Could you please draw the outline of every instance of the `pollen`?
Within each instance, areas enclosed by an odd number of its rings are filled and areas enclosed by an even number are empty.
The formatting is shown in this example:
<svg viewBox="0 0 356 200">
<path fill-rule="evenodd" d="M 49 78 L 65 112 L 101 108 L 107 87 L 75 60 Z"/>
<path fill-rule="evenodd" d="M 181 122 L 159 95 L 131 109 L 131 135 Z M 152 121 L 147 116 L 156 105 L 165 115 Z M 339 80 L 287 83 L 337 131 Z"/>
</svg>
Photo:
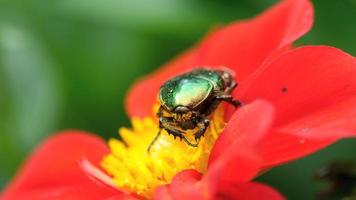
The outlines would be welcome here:
<svg viewBox="0 0 356 200">
<path fill-rule="evenodd" d="M 122 140 L 116 139 L 110 139 L 108 143 L 111 152 L 103 158 L 101 165 L 108 174 L 112 177 L 114 184 L 119 190 L 138 195 L 147 198 L 152 197 L 154 189 L 159 186 L 165 184 L 170 183 L 173 177 L 179 172 L 186 169 L 194 169 L 202 173 L 206 173 L 208 160 L 211 150 L 218 136 L 222 131 L 225 125 L 223 108 L 219 107 L 212 115 L 210 119 L 210 125 L 201 139 L 200 139 L 198 147 L 192 147 L 163 131 L 148 153 L 147 149 L 159 130 L 157 119 L 150 117 L 142 119 L 134 118 L 131 120 L 132 128 L 119 128 L 119 134 Z M 195 142 L 193 134 L 194 129 L 185 135 L 189 141 Z"/>
</svg>

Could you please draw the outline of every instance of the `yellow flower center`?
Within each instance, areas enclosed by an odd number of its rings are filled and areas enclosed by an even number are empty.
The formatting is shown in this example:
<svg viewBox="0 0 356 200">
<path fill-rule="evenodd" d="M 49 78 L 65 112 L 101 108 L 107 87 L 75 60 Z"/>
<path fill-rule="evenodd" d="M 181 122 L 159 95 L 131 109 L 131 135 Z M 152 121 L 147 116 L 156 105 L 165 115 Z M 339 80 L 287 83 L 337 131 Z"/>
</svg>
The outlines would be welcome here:
<svg viewBox="0 0 356 200">
<path fill-rule="evenodd" d="M 202 173 L 206 173 L 208 159 L 213 145 L 218 136 L 221 132 L 225 125 L 223 109 L 220 106 L 211 117 L 209 127 L 200 141 L 198 147 L 192 147 L 174 137 L 163 130 L 161 134 L 148 153 L 147 149 L 159 130 L 157 119 L 151 118 L 140 119 L 136 118 L 132 118 L 132 128 L 120 128 L 119 134 L 123 140 L 114 139 L 110 139 L 108 143 L 112 153 L 105 156 L 100 165 L 105 169 L 108 174 L 112 176 L 114 184 L 121 190 L 131 193 L 135 193 L 146 198 L 150 198 L 155 188 L 160 185 L 169 183 L 176 174 L 181 171 L 187 169 L 194 169 Z M 193 130 L 185 134 L 186 138 L 193 143 L 195 142 L 193 133 L 197 130 Z"/>
</svg>

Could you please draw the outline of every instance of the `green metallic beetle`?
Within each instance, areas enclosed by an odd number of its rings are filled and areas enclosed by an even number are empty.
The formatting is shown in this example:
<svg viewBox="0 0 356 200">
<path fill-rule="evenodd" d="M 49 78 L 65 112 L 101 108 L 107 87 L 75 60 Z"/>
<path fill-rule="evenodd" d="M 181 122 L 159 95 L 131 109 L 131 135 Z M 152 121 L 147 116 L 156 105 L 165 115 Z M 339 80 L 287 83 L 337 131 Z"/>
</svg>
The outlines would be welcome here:
<svg viewBox="0 0 356 200">
<path fill-rule="evenodd" d="M 148 147 L 148 153 L 152 146 L 158 138 L 162 129 L 166 130 L 168 134 L 172 134 L 174 138 L 178 137 L 190 146 L 197 147 L 199 139 L 203 136 L 209 124 L 209 116 L 217 107 L 222 100 L 236 106 L 242 105 L 239 101 L 233 100 L 231 93 L 237 84 L 234 80 L 233 76 L 229 71 L 224 69 L 218 70 L 204 68 L 201 68 L 185 73 L 175 77 L 165 82 L 161 87 L 158 94 L 160 103 L 161 105 L 157 113 L 157 117 L 159 117 L 159 132 Z M 185 136 L 185 130 L 194 129 L 199 128 L 194 134 L 196 142 L 195 144 L 191 143 Z"/>
</svg>

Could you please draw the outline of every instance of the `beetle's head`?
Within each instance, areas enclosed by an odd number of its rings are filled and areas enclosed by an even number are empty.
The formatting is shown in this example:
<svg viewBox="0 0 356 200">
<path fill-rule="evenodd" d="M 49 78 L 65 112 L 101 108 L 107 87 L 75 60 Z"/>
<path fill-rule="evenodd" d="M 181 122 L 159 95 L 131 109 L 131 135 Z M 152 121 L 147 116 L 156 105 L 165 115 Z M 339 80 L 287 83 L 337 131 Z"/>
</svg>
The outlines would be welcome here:
<svg viewBox="0 0 356 200">
<path fill-rule="evenodd" d="M 231 70 L 225 67 L 223 68 L 218 71 L 220 75 L 220 76 L 223 80 L 224 82 L 224 86 L 227 87 L 231 85 L 234 79 L 234 72 Z"/>
</svg>

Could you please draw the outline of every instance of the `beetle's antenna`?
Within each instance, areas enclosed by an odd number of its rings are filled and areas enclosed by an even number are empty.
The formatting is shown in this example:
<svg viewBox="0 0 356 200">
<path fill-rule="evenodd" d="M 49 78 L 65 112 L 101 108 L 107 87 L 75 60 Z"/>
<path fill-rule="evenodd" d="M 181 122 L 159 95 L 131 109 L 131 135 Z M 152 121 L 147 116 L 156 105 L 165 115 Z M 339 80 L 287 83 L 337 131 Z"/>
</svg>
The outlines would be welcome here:
<svg viewBox="0 0 356 200">
<path fill-rule="evenodd" d="M 161 133 L 162 128 L 161 130 L 160 128 L 157 134 L 153 140 L 151 142 L 147 149 L 147 153 L 150 153 L 150 151 L 152 147 L 159 137 Z"/>
</svg>

